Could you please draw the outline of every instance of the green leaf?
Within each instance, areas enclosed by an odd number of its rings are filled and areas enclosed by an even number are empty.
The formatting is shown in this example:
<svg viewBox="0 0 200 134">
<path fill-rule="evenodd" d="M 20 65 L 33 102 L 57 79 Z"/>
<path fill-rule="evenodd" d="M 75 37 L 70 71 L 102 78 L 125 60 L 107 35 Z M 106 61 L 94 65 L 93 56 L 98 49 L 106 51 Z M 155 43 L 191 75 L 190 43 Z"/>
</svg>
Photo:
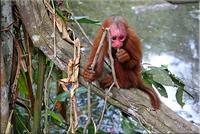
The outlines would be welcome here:
<svg viewBox="0 0 200 134">
<path fill-rule="evenodd" d="M 151 67 L 149 71 L 147 72 L 151 74 L 152 74 L 153 80 L 163 85 L 168 86 L 174 86 L 174 83 L 171 78 L 167 71 L 165 70 L 161 67 Z"/>
<path fill-rule="evenodd" d="M 98 130 L 97 134 L 110 134 L 106 132 L 101 130 Z"/>
<path fill-rule="evenodd" d="M 21 72 L 18 79 L 18 88 L 20 92 L 21 93 L 22 93 L 26 95 L 28 95 L 28 90 L 27 81 L 25 80 L 27 80 L 25 75 L 23 75 L 23 72 Z"/>
<path fill-rule="evenodd" d="M 153 78 L 152 74 L 148 73 L 150 72 L 148 71 L 143 70 L 142 75 L 143 79 L 146 80 L 153 79 Z"/>
<path fill-rule="evenodd" d="M 183 101 L 183 93 L 184 89 L 181 87 L 179 87 L 176 93 L 176 99 L 178 103 L 182 108 L 185 104 Z"/>
<path fill-rule="evenodd" d="M 128 118 L 123 116 L 122 119 L 123 119 L 122 122 L 122 127 L 125 133 L 130 134 L 139 134 L 143 132 L 143 127 L 142 129 L 139 125 L 138 127 L 138 122 L 134 121 L 136 120 L 131 120 Z"/>
<path fill-rule="evenodd" d="M 153 84 L 158 90 L 161 95 L 165 97 L 168 97 L 166 90 L 163 85 L 175 87 L 177 87 L 176 98 L 179 105 L 181 105 L 181 107 L 183 107 L 185 103 L 183 101 L 183 92 L 187 93 L 190 97 L 194 98 L 189 92 L 185 90 L 185 86 L 184 82 L 169 71 L 167 67 L 162 65 L 161 67 L 148 67 L 148 71 L 144 70 L 142 75 L 145 82 L 149 84 Z"/>
<path fill-rule="evenodd" d="M 77 92 L 81 94 L 88 92 L 86 91 L 88 90 L 84 87 L 82 86 L 78 88 Z"/>
<path fill-rule="evenodd" d="M 93 122 L 91 121 L 88 127 L 88 132 L 89 134 L 93 134 L 95 131 Z"/>
<path fill-rule="evenodd" d="M 131 126 L 130 121 L 128 119 L 124 118 L 123 117 L 122 123 L 122 127 L 124 131 L 128 134 L 132 134 L 133 126 Z"/>
<path fill-rule="evenodd" d="M 84 127 L 83 129 L 83 127 L 79 127 L 77 131 L 75 132 L 78 134 L 83 134 Z M 102 130 L 97 130 L 99 131 L 95 134 L 110 134 Z M 93 133 L 92 132 L 92 134 L 93 134 Z"/>
<path fill-rule="evenodd" d="M 185 90 L 185 86 L 184 82 L 173 74 L 168 70 L 167 70 L 169 73 L 171 78 L 175 85 L 175 87 L 181 88 L 184 92 L 194 99 L 194 98 L 189 92 Z"/>
<path fill-rule="evenodd" d="M 56 13 L 65 21 L 63 22 L 67 22 L 67 18 L 66 17 L 63 13 L 59 8 L 56 8 Z"/>
<path fill-rule="evenodd" d="M 96 20 L 92 20 L 88 18 L 90 17 L 86 16 L 75 16 L 74 19 L 78 21 L 80 23 L 94 24 L 100 24 L 100 21 Z"/>
<path fill-rule="evenodd" d="M 145 84 L 151 86 L 152 84 L 153 78 L 151 74 L 149 73 L 147 72 L 149 71 L 143 71 L 142 74 L 142 78 Z"/>
<path fill-rule="evenodd" d="M 48 115 L 49 115 L 54 119 L 58 121 L 60 123 L 64 122 L 63 118 L 59 115 L 52 111 L 48 109 L 47 111 Z"/>
<path fill-rule="evenodd" d="M 176 86 L 185 86 L 185 84 L 177 77 L 173 74 L 172 75 L 170 71 L 170 76 L 172 80 Z"/>
<path fill-rule="evenodd" d="M 142 75 L 143 75 L 143 79 L 145 83 L 145 84 L 152 85 L 152 83 L 162 96 L 167 97 L 168 97 L 168 95 L 166 91 L 166 90 L 163 85 L 153 79 L 153 75 L 148 71 L 144 71 Z"/>
<path fill-rule="evenodd" d="M 84 127 L 83 129 L 83 127 L 78 127 L 77 131 L 75 132 L 78 134 L 83 134 Z"/>
<path fill-rule="evenodd" d="M 30 133 L 30 130 L 29 132 L 28 127 L 31 127 L 28 125 L 30 125 L 26 119 L 25 118 L 24 112 L 19 111 L 21 110 L 16 109 L 15 112 L 14 116 L 15 114 L 16 123 L 16 127 L 17 133 L 22 133 L 22 132 L 26 133 Z"/>
<path fill-rule="evenodd" d="M 63 71 L 62 72 L 62 78 L 67 78 L 67 73 Z"/>
<path fill-rule="evenodd" d="M 164 87 L 164 86 L 159 83 L 155 81 L 154 80 L 152 84 L 156 87 L 156 88 L 159 92 L 161 96 L 163 96 L 167 98 L 168 98 L 168 95 L 165 88 Z"/>
<path fill-rule="evenodd" d="M 69 98 L 70 96 L 69 92 L 63 92 L 58 95 L 57 96 L 55 100 L 58 101 L 65 102 L 66 98 Z"/>
</svg>

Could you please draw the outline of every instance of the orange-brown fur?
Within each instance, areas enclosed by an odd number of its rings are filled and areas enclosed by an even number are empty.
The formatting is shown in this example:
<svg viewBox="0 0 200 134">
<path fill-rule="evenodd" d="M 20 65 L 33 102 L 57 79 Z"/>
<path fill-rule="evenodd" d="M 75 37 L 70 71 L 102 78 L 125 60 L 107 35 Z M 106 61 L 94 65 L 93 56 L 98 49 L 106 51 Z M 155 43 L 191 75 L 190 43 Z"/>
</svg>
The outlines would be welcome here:
<svg viewBox="0 0 200 134">
<path fill-rule="evenodd" d="M 158 109 L 160 105 L 160 101 L 157 95 L 154 90 L 144 85 L 141 79 L 141 67 L 142 53 L 141 44 L 139 39 L 134 31 L 129 26 L 127 22 L 123 17 L 119 16 L 111 16 L 104 20 L 103 24 L 102 25 L 98 31 L 94 40 L 94 45 L 92 49 L 89 57 L 88 62 L 86 65 L 85 72 L 86 72 L 92 63 L 101 39 L 102 34 L 105 29 L 105 28 L 109 28 L 110 25 L 114 23 L 116 24 L 118 23 L 123 24 L 126 30 L 127 34 L 126 38 L 123 44 L 122 49 L 126 50 L 129 55 L 132 58 L 127 62 L 122 64 L 117 61 L 115 55 L 113 56 L 114 60 L 114 65 L 117 79 L 118 83 L 121 88 L 130 88 L 132 87 L 137 88 L 143 91 L 148 94 L 151 100 L 151 103 L 154 108 L 154 109 Z M 95 67 L 95 79 L 99 77 L 101 75 L 104 68 L 104 58 L 109 55 L 108 54 L 108 40 L 104 38 L 104 44 L 97 61 L 97 63 Z M 112 81 L 113 81 L 112 76 L 113 75 L 107 75 L 100 83 L 100 84 L 102 88 L 106 88 L 111 85 Z"/>
</svg>

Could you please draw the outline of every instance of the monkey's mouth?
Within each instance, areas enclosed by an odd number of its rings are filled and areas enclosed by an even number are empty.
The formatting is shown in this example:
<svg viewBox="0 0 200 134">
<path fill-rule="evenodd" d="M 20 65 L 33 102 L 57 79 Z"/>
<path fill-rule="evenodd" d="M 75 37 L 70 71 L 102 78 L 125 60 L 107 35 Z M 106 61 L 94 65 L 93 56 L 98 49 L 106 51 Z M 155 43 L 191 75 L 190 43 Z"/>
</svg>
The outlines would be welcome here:
<svg viewBox="0 0 200 134">
<path fill-rule="evenodd" d="M 124 44 L 119 44 L 121 45 L 112 45 L 112 48 L 117 49 L 121 48 L 123 45 Z"/>
</svg>

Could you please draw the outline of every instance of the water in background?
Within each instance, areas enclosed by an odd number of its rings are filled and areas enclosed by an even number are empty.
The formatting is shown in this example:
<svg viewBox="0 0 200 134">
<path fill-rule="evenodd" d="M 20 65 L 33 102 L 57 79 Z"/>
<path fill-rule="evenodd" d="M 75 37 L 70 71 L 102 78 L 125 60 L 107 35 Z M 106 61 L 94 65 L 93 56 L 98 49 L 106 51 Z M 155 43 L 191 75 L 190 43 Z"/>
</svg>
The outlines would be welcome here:
<svg viewBox="0 0 200 134">
<path fill-rule="evenodd" d="M 113 15 L 119 15 L 123 16 L 127 19 L 129 23 L 135 30 L 140 38 L 143 45 L 144 56 L 143 61 L 145 63 L 149 63 L 155 66 L 168 65 L 169 70 L 184 81 L 186 85 L 186 90 L 194 96 L 194 100 L 189 97 L 190 96 L 185 95 L 184 100 L 186 104 L 182 109 L 177 103 L 175 97 L 175 90 L 170 87 L 166 87 L 169 97 L 167 98 L 162 97 L 162 101 L 173 110 L 186 119 L 190 121 L 199 126 L 200 126 L 200 110 L 199 91 L 200 93 L 199 84 L 199 28 L 200 12 L 198 3 L 194 4 L 184 4 L 174 5 L 161 1 L 152 2 L 148 1 L 120 0 L 117 1 L 113 0 L 105 0 L 101 1 L 93 0 L 79 0 L 71 2 L 71 6 L 76 16 L 87 16 L 92 19 L 100 20 L 101 21 L 108 16 Z M 84 29 L 91 39 L 93 38 L 99 26 L 93 25 L 83 25 Z"/>
</svg>

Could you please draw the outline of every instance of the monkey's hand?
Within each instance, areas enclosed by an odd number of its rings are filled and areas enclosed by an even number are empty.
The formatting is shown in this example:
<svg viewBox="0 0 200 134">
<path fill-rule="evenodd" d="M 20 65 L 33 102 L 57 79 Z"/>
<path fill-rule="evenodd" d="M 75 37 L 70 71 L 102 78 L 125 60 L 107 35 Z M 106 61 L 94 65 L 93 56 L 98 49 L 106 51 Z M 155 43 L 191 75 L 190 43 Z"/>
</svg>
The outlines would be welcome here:
<svg viewBox="0 0 200 134">
<path fill-rule="evenodd" d="M 113 80 L 112 75 L 107 74 L 100 82 L 100 87 L 104 89 L 110 87 L 110 86 L 113 82 Z"/>
<path fill-rule="evenodd" d="M 117 59 L 120 63 L 124 63 L 130 60 L 130 56 L 127 51 L 123 49 L 119 49 L 116 54 Z"/>
<path fill-rule="evenodd" d="M 90 82 L 94 81 L 96 78 L 96 72 L 90 69 L 91 68 L 86 68 L 88 69 L 85 69 L 83 73 L 83 77 L 85 81 Z"/>
</svg>

